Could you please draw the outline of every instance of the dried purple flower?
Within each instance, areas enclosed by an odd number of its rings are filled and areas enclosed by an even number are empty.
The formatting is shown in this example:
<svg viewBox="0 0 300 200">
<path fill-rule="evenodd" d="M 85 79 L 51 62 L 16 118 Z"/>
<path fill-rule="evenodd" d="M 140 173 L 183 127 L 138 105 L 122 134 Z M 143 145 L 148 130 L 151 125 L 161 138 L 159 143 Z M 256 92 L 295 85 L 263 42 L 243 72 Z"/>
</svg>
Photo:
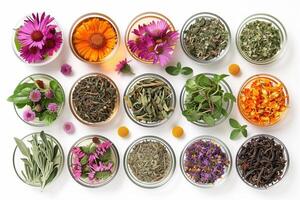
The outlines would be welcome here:
<svg viewBox="0 0 300 200">
<path fill-rule="evenodd" d="M 61 70 L 60 70 L 62 74 L 66 76 L 70 76 L 72 73 L 72 67 L 68 64 L 64 64 L 61 66 Z"/>
</svg>

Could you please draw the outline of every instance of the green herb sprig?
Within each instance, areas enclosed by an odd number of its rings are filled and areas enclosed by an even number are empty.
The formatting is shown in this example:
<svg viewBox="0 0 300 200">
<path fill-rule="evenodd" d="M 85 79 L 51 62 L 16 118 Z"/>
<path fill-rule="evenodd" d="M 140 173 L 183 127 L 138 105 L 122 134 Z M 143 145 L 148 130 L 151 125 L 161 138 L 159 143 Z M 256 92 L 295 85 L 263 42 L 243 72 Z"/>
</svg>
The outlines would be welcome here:
<svg viewBox="0 0 300 200">
<path fill-rule="evenodd" d="M 240 125 L 240 123 L 236 120 L 232 118 L 230 118 L 229 120 L 230 126 L 234 129 L 231 131 L 230 138 L 232 140 L 237 139 L 237 137 L 241 134 L 245 137 L 247 137 L 248 136 L 247 125 Z"/>
<path fill-rule="evenodd" d="M 227 103 L 236 101 L 234 95 L 230 92 L 225 92 L 221 87 L 220 83 L 224 78 L 228 76 L 224 74 L 219 75 L 215 74 L 211 76 L 204 74 L 200 74 L 187 80 L 185 85 L 186 95 L 184 105 L 183 115 L 190 121 L 194 122 L 199 121 L 204 121 L 207 125 L 212 126 L 223 116 L 227 116 L 228 114 L 225 108 L 224 108 Z"/>
<path fill-rule="evenodd" d="M 167 66 L 165 69 L 167 73 L 173 76 L 176 76 L 180 74 L 185 75 L 186 75 L 186 76 L 191 74 L 193 73 L 193 69 L 189 67 L 182 67 L 182 66 L 180 62 L 177 62 L 176 66 Z"/>
<path fill-rule="evenodd" d="M 42 131 L 40 133 L 32 135 L 32 140 L 30 140 L 31 148 L 30 148 L 21 140 L 15 137 L 14 139 L 17 145 L 17 147 L 25 158 L 20 158 L 24 163 L 24 170 L 21 172 L 26 182 L 35 185 L 39 185 L 42 189 L 48 184 L 53 181 L 53 179 L 57 176 L 59 169 L 62 164 L 62 152 L 60 152 L 59 147 L 53 140 L 53 139 L 49 137 Z"/>
</svg>

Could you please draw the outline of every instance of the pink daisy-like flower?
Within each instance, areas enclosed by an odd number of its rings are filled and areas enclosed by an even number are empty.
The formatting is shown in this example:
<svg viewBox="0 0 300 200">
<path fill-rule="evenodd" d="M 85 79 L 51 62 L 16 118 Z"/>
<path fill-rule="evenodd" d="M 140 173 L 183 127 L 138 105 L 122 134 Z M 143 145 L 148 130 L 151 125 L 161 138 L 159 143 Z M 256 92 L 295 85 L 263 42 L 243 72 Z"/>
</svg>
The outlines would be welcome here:
<svg viewBox="0 0 300 200">
<path fill-rule="evenodd" d="M 29 63 L 35 63 L 43 60 L 43 55 L 42 57 L 41 50 L 37 47 L 33 47 L 23 46 L 20 50 L 20 56 Z"/>
<path fill-rule="evenodd" d="M 61 46 L 63 41 L 62 38 L 62 32 L 56 32 L 56 33 L 52 35 L 53 34 L 48 34 L 49 38 L 48 36 L 45 40 L 45 44 L 42 50 L 44 56 L 45 55 L 52 56 L 53 54 L 59 50 Z M 55 29 L 54 30 L 55 32 Z"/>
<path fill-rule="evenodd" d="M 82 173 L 82 169 L 81 165 L 73 165 L 72 168 L 72 173 L 75 179 L 77 180 L 81 178 Z"/>
<path fill-rule="evenodd" d="M 130 67 L 129 62 L 131 62 L 131 60 L 128 61 L 126 57 L 125 59 L 120 61 L 116 66 L 116 69 L 115 70 L 119 73 L 121 72 L 131 74 L 135 74 L 132 72 L 131 65 Z"/>
<path fill-rule="evenodd" d="M 65 122 L 63 126 L 64 131 L 68 134 L 73 134 L 75 132 L 75 128 L 72 122 Z"/>
<path fill-rule="evenodd" d="M 29 108 L 25 110 L 24 109 L 23 115 L 23 119 L 27 122 L 33 121 L 35 119 L 36 115 L 34 111 L 33 111 Z"/>
<path fill-rule="evenodd" d="M 32 13 L 32 17 L 27 17 L 26 21 L 25 19 L 24 21 L 24 25 L 22 25 L 19 29 L 17 33 L 17 38 L 23 47 L 24 46 L 33 47 L 37 47 L 40 49 L 42 49 L 45 42 L 46 36 L 48 33 L 48 27 L 50 23 L 55 19 L 49 15 L 45 16 L 47 15 L 44 12 L 40 17 L 38 13 L 36 14 Z"/>
<path fill-rule="evenodd" d="M 72 67 L 68 64 L 64 64 L 61 66 L 61 70 L 60 70 L 62 74 L 66 76 L 70 76 L 72 73 Z"/>
<path fill-rule="evenodd" d="M 50 89 L 48 89 L 45 93 L 45 97 L 49 99 L 52 99 L 54 96 L 54 94 L 52 90 Z"/>
<path fill-rule="evenodd" d="M 58 105 L 55 103 L 49 103 L 47 107 L 47 108 L 50 112 L 54 112 L 53 113 L 58 111 Z"/>
<path fill-rule="evenodd" d="M 169 29 L 169 26 L 165 20 L 161 20 L 159 21 L 155 21 L 149 22 L 151 23 L 146 26 L 146 30 L 147 34 L 148 34 L 152 37 L 156 39 L 156 38 L 158 39 L 162 38 L 166 34 Z"/>
<path fill-rule="evenodd" d="M 166 43 L 162 44 L 157 44 L 154 50 L 155 54 L 154 53 L 153 63 L 158 63 L 162 66 L 165 66 L 170 60 L 173 52 L 173 48 L 169 45 Z"/>
<path fill-rule="evenodd" d="M 37 89 L 33 90 L 32 90 L 29 95 L 29 99 L 33 102 L 39 102 L 41 99 L 41 92 Z"/>
</svg>

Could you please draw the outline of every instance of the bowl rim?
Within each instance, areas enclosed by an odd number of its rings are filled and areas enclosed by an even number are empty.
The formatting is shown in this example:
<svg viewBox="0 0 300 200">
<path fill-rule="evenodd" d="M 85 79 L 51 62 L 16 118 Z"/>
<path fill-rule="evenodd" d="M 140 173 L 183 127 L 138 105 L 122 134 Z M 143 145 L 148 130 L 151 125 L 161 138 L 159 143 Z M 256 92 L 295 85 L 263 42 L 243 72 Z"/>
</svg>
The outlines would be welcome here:
<svg viewBox="0 0 300 200">
<path fill-rule="evenodd" d="M 290 157 L 287 149 L 283 142 L 276 137 L 268 134 L 257 134 L 247 138 L 247 140 L 242 143 L 238 150 L 236 154 L 235 162 L 235 166 L 237 173 L 242 181 L 247 185 L 252 188 L 260 190 L 265 190 L 272 187 L 273 186 L 278 184 L 284 178 L 287 173 L 289 169 L 290 161 Z M 277 144 L 281 145 L 284 151 L 284 155 L 286 156 L 286 164 L 282 174 L 281 179 L 274 183 L 265 187 L 259 187 L 255 186 L 247 181 L 243 178 L 240 170 L 238 164 L 238 156 L 242 148 L 243 147 L 249 143 L 252 139 L 258 138 L 261 137 L 266 137 L 270 139 L 274 139 L 274 140 Z"/>
<path fill-rule="evenodd" d="M 46 127 L 52 125 L 61 115 L 64 109 L 66 99 L 65 92 L 62 86 L 58 80 L 52 76 L 47 74 L 41 73 L 36 73 L 29 75 L 22 79 L 17 85 L 18 85 L 25 82 L 27 80 L 25 79 L 30 79 L 30 77 L 39 76 L 48 78 L 51 82 L 51 80 L 55 80 L 58 84 L 60 88 L 61 88 L 63 92 L 64 100 L 59 107 L 59 111 L 56 113 L 58 114 L 56 119 L 50 124 L 48 125 L 42 121 L 40 121 L 40 124 L 36 124 L 25 121 L 18 112 L 19 108 L 18 109 L 14 103 L 13 102 L 13 106 L 16 113 L 19 118 L 25 123 L 31 126 L 36 127 Z"/>
<path fill-rule="evenodd" d="M 58 173 L 57 174 L 53 180 L 48 184 L 50 184 L 61 175 L 62 172 L 64 167 L 65 158 L 64 151 L 61 145 L 57 139 L 55 137 L 48 133 L 44 132 L 46 136 L 47 137 L 53 139 L 54 142 L 58 145 L 60 153 L 61 153 L 61 161 Z M 18 172 L 15 162 L 17 149 L 18 149 L 17 144 L 13 152 L 13 156 L 12 161 L 13 159 L 13 165 L 15 173 L 16 173 L 20 180 L 26 184 L 33 187 L 40 187 L 40 185 L 30 184 L 32 183 L 26 182 Z M 29 134 L 28 134 L 21 138 L 22 142 L 23 141 L 29 137 L 31 137 L 36 134 L 40 134 L 42 132 L 33 132 Z"/>
<path fill-rule="evenodd" d="M 219 125 L 223 123 L 229 116 L 233 109 L 233 106 L 234 102 L 230 100 L 227 106 L 228 115 L 226 116 L 223 115 L 218 121 L 217 120 L 213 126 L 209 126 L 209 125 L 205 123 L 201 123 L 197 121 L 189 122 L 198 126 L 208 128 L 214 127 Z M 185 87 L 186 81 L 182 88 L 180 95 L 180 107 L 182 113 L 184 111 L 184 107 L 185 93 L 186 92 Z M 227 91 L 228 90 L 232 95 L 233 93 L 230 86 L 227 81 L 223 79 L 222 82 L 226 87 Z M 217 75 L 219 75 L 216 73 L 199 73 L 190 78 L 191 79 L 195 78 L 196 76 L 201 75 L 201 74 L 210 76 Z"/>
<path fill-rule="evenodd" d="M 108 76 L 102 73 L 98 72 L 91 72 L 80 77 L 74 82 L 70 90 L 69 95 L 69 105 L 71 112 L 76 119 L 83 124 L 90 126 L 95 126 L 95 127 L 103 125 L 109 122 L 115 117 L 119 110 L 120 104 L 120 93 L 118 88 L 114 81 Z M 116 90 L 116 101 L 114 109 L 112 113 L 109 118 L 108 118 L 104 121 L 97 122 L 95 123 L 86 121 L 79 116 L 78 115 L 75 110 L 72 99 L 73 93 L 78 83 L 85 79 L 89 77 L 93 77 L 94 76 L 100 76 L 100 77 L 105 79 L 110 82 L 110 83 Z"/>
<path fill-rule="evenodd" d="M 120 32 L 118 27 L 114 20 L 113 20 L 108 16 L 99 12 L 91 12 L 80 16 L 80 17 L 76 19 L 74 23 L 72 25 L 69 32 L 69 36 L 68 41 L 69 39 L 69 45 L 72 52 L 75 57 L 80 60 L 86 63 L 93 64 L 101 64 L 113 58 L 120 46 L 121 41 L 120 37 Z M 89 19 L 92 18 L 97 18 L 105 20 L 110 23 L 110 25 L 114 28 L 116 35 L 116 43 L 112 51 L 105 57 L 99 61 L 89 61 L 81 57 L 76 51 L 73 44 L 73 36 L 74 32 L 78 25 L 84 21 L 85 20 Z"/>
<path fill-rule="evenodd" d="M 187 19 L 182 27 L 180 34 L 180 41 L 183 52 L 191 59 L 196 62 L 200 64 L 204 64 L 206 65 L 218 62 L 219 61 L 225 57 L 228 53 L 230 48 L 231 48 L 232 35 L 231 34 L 230 28 L 227 23 L 223 18 L 216 14 L 209 12 L 200 12 L 191 16 Z M 184 42 L 184 31 L 193 23 L 195 19 L 200 18 L 198 17 L 213 18 L 218 19 L 223 24 L 225 28 L 228 33 L 228 42 L 226 48 L 221 51 L 221 54 L 220 54 L 216 57 L 209 60 L 201 60 L 196 58 L 189 53 Z"/>
<path fill-rule="evenodd" d="M 68 153 L 67 160 L 68 170 L 71 176 L 78 184 L 88 188 L 98 188 L 106 185 L 112 181 L 117 175 L 119 171 L 120 165 L 120 159 L 119 152 L 117 148 L 113 142 L 105 136 L 94 134 L 91 135 L 87 135 L 80 138 L 72 145 Z M 112 147 L 111 145 L 112 151 L 113 151 L 116 158 L 115 165 L 115 169 L 114 173 L 110 176 L 110 178 L 105 180 L 99 184 L 97 185 L 85 184 L 85 182 L 76 180 L 70 168 L 71 168 L 72 156 L 73 155 L 71 151 L 73 147 L 76 147 L 81 143 L 87 140 L 93 140 L 91 139 L 95 137 L 96 137 L 104 141 L 104 140 L 108 141 L 112 143 Z"/>
<path fill-rule="evenodd" d="M 247 61 L 252 64 L 259 65 L 266 65 L 272 63 L 276 61 L 281 57 L 282 57 L 286 49 L 288 37 L 287 39 L 287 33 L 285 28 L 283 24 L 278 19 L 273 16 L 269 14 L 263 13 L 257 13 L 249 16 L 242 21 L 237 30 L 235 40 L 236 46 L 240 55 Z M 240 39 L 240 35 L 243 30 L 243 29 L 247 24 L 252 22 L 256 20 L 259 20 L 266 21 L 270 23 L 279 30 L 281 39 L 281 47 L 279 51 L 271 58 L 267 60 L 263 61 L 256 61 L 252 59 L 244 53 L 242 49 L 241 50 Z"/>
<path fill-rule="evenodd" d="M 239 112 L 246 121 L 255 126 L 260 127 L 271 127 L 277 124 L 281 121 L 282 121 L 282 117 L 286 114 L 288 109 L 286 109 L 281 117 L 275 123 L 263 125 L 258 124 L 253 122 L 246 117 L 244 113 L 241 109 L 240 100 L 241 96 L 241 92 L 250 84 L 256 79 L 265 78 L 275 83 L 279 83 L 283 86 L 283 90 L 286 96 L 286 107 L 288 108 L 290 100 L 289 95 L 287 88 L 283 82 L 280 79 L 273 75 L 265 73 L 258 73 L 260 74 L 255 74 L 246 79 L 240 88 L 237 97 L 237 105 Z"/>
<path fill-rule="evenodd" d="M 188 142 L 184 147 L 181 152 L 180 157 L 180 167 L 182 174 L 188 182 L 189 182 L 193 185 L 199 188 L 212 188 L 221 184 L 226 181 L 226 179 L 230 174 L 232 169 L 233 161 L 231 153 L 227 145 L 221 140 L 216 137 L 208 135 L 202 135 L 194 138 L 189 141 Z M 209 141 L 218 145 L 221 149 L 223 153 L 225 153 L 229 162 L 230 163 L 228 167 L 225 168 L 227 169 L 226 172 L 220 178 L 216 180 L 216 182 L 209 184 L 198 184 L 196 183 L 187 176 L 184 170 L 184 156 L 187 148 L 191 145 L 200 140 Z"/>
<path fill-rule="evenodd" d="M 123 103 L 124 109 L 128 117 L 135 123 L 141 126 L 149 128 L 154 127 L 160 126 L 161 125 L 168 121 L 173 115 L 176 107 L 176 93 L 174 88 L 170 82 L 165 78 L 162 76 L 158 74 L 152 73 L 143 73 L 145 74 L 141 74 L 135 77 L 130 81 L 125 90 L 123 96 Z M 141 122 L 135 119 L 127 105 L 126 100 L 125 102 L 125 97 L 129 92 L 129 90 L 133 87 L 141 80 L 143 80 L 152 77 L 158 79 L 164 82 L 171 90 L 173 95 L 172 94 L 172 99 L 173 103 L 172 104 L 173 110 L 168 116 L 168 117 L 163 120 L 160 121 L 155 123 L 147 123 Z"/>
<path fill-rule="evenodd" d="M 148 11 L 147 12 L 143 12 L 133 18 L 128 25 L 125 32 L 124 43 L 126 47 L 127 50 L 131 56 L 131 57 L 140 62 L 147 64 L 153 64 L 153 60 L 147 60 L 139 58 L 139 57 L 132 52 L 127 44 L 130 39 L 130 35 L 135 25 L 140 21 L 147 18 L 156 18 L 160 20 L 163 20 L 167 22 L 171 31 L 175 31 L 176 30 L 174 25 L 170 19 L 164 15 L 158 12 L 154 12 Z M 175 46 L 176 46 L 175 44 L 174 48 L 175 50 Z"/>
<path fill-rule="evenodd" d="M 167 142 L 163 139 L 157 136 L 150 135 L 146 135 L 138 138 L 133 141 L 127 148 L 124 154 L 123 160 L 123 164 L 124 170 L 128 178 L 136 185 L 143 188 L 148 189 L 152 189 L 160 187 L 166 184 L 172 177 L 175 171 L 176 167 L 176 156 L 173 149 L 168 142 Z M 153 183 L 149 183 L 143 182 L 139 180 L 130 172 L 130 168 L 128 165 L 127 160 L 130 152 L 136 144 L 140 143 L 147 140 L 149 140 L 158 142 L 163 145 L 168 152 L 170 156 L 171 165 L 167 175 L 159 181 Z"/>
</svg>

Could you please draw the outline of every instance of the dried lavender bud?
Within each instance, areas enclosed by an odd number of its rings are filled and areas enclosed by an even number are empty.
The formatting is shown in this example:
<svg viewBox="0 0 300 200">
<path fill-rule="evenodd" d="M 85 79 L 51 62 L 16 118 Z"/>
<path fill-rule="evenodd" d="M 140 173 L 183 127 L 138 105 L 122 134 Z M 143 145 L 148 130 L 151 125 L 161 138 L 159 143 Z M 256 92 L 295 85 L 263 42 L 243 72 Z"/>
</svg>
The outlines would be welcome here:
<svg viewBox="0 0 300 200">
<path fill-rule="evenodd" d="M 184 160 L 183 167 L 184 171 L 190 180 L 191 180 L 197 184 L 211 184 L 215 183 L 218 179 L 222 178 L 225 173 L 226 169 L 230 166 L 230 162 L 228 157 L 225 152 L 222 151 L 221 147 L 217 144 L 209 140 L 199 139 L 194 142 L 187 147 L 184 153 Z"/>
<path fill-rule="evenodd" d="M 141 181 L 151 183 L 159 181 L 166 177 L 170 171 L 171 165 L 171 157 L 168 151 L 164 145 L 157 141 L 145 140 L 141 142 L 134 145 L 128 156 L 128 164 L 130 169 L 135 177 Z"/>
<path fill-rule="evenodd" d="M 259 187 L 268 187 L 276 183 L 282 178 L 287 162 L 284 152 L 284 147 L 272 138 L 265 136 L 260 136 L 253 138 L 242 146 L 237 155 L 237 162 L 238 170 L 241 176 L 249 183 L 254 186 Z"/>
<path fill-rule="evenodd" d="M 255 21 L 247 23 L 243 28 L 240 34 L 240 47 L 243 52 L 251 59 L 255 61 L 265 61 L 270 59 L 274 57 L 278 53 L 281 48 L 281 39 L 280 30 L 271 23 L 269 22 L 259 20 L 255 20 Z"/>
<path fill-rule="evenodd" d="M 183 38 L 185 46 L 189 54 L 198 60 L 203 60 L 207 61 L 218 57 L 227 46 L 229 42 L 229 32 L 221 20 L 214 17 L 200 17 L 195 19 L 194 23 L 189 26 L 184 32 L 184 36 Z"/>
</svg>

